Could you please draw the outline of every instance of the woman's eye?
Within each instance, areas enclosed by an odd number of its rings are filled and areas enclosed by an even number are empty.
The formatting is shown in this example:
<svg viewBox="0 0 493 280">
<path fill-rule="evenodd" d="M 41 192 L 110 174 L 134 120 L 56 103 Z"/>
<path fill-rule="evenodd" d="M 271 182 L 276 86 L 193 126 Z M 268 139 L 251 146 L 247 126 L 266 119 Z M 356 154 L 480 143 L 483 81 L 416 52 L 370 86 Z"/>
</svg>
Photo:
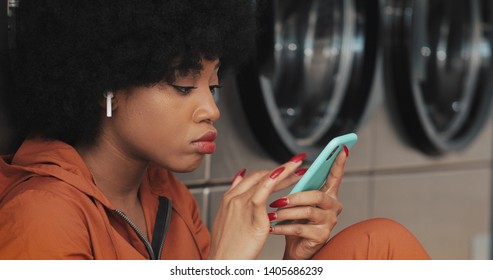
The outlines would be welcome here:
<svg viewBox="0 0 493 280">
<path fill-rule="evenodd" d="M 190 86 L 182 86 L 172 85 L 173 87 L 174 88 L 181 93 L 181 94 L 186 95 L 190 94 L 193 89 L 196 89 L 196 87 Z"/>
<path fill-rule="evenodd" d="M 219 85 L 211 85 L 213 86 L 209 86 L 209 88 L 212 94 L 214 94 L 218 93 L 219 89 L 223 87 Z"/>
</svg>

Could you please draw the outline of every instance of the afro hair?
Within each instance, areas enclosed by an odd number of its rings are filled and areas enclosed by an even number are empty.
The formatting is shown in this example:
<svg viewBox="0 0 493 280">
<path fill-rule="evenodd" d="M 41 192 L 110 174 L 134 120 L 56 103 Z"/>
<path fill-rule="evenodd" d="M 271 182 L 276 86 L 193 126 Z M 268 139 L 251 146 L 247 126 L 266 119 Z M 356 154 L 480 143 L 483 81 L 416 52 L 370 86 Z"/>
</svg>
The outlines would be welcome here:
<svg viewBox="0 0 493 280">
<path fill-rule="evenodd" d="M 91 143 L 99 132 L 102 115 L 100 104 L 104 92 L 136 86 L 149 86 L 163 81 L 172 82 L 177 73 L 184 74 L 201 69 L 201 59 L 221 59 L 221 69 L 235 69 L 248 59 L 255 46 L 255 23 L 253 0 L 46 0 L 21 0 L 16 14 L 17 20 L 16 47 L 11 53 L 15 88 L 8 97 L 16 124 L 23 134 L 61 140 L 72 145 L 79 142 Z"/>
</svg>

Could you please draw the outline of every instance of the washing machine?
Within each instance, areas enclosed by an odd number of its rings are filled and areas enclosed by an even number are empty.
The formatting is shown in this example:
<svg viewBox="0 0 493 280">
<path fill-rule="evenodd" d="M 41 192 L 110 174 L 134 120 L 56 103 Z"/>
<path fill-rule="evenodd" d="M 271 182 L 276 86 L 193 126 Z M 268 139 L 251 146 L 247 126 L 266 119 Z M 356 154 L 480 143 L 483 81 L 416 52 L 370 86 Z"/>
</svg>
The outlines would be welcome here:
<svg viewBox="0 0 493 280">
<path fill-rule="evenodd" d="M 206 159 L 202 167 L 194 173 L 179 175 L 190 187 L 202 207 L 203 219 L 211 226 L 222 196 L 234 174 L 244 166 L 248 170 L 271 169 L 299 152 L 308 152 L 307 166 L 332 137 L 349 132 L 356 132 L 360 139 L 351 152 L 340 194 L 344 207 L 333 234 L 356 222 L 373 217 L 387 217 L 399 221 L 412 231 L 435 259 L 490 259 L 492 127 L 491 114 L 491 5 L 489 1 L 401 0 L 279 1 L 255 1 L 260 9 L 260 29 L 256 56 L 236 77 L 226 80 L 218 101 L 222 116 L 217 124 L 219 132 L 217 152 Z M 271 236 L 259 258 L 274 259 L 282 257 L 283 237 Z M 286 193 L 273 195 L 272 201 Z"/>
</svg>

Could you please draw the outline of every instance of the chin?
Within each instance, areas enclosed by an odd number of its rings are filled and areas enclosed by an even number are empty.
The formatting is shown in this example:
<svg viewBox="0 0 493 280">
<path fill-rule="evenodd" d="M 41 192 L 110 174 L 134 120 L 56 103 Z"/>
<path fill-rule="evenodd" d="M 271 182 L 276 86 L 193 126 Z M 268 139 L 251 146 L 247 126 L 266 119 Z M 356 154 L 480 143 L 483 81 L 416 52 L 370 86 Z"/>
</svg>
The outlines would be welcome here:
<svg viewBox="0 0 493 280">
<path fill-rule="evenodd" d="M 195 167 L 185 168 L 173 169 L 169 169 L 172 171 L 176 173 L 189 173 L 194 171 L 199 167 L 197 166 Z"/>
<path fill-rule="evenodd" d="M 203 157 L 199 158 L 201 159 L 191 162 L 180 162 L 182 163 L 178 166 L 163 166 L 173 172 L 180 173 L 187 173 L 195 171 L 201 165 Z M 188 163 L 187 165 L 183 165 L 186 163 Z"/>
</svg>

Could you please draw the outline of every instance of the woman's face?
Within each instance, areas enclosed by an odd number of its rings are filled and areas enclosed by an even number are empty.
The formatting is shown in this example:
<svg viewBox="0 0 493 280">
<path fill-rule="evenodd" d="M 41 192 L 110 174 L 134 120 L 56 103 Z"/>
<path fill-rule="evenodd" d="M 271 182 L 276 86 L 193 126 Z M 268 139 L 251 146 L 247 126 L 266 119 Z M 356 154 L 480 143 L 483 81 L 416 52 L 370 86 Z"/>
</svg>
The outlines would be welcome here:
<svg viewBox="0 0 493 280">
<path fill-rule="evenodd" d="M 111 140 L 116 148 L 128 158 L 146 162 L 150 161 L 176 172 L 190 172 L 199 166 L 204 155 L 213 153 L 215 149 L 216 130 L 212 124 L 221 116 L 214 100 L 213 93 L 219 83 L 218 76 L 219 60 L 202 62 L 203 69 L 198 73 L 178 77 L 172 85 L 163 83 L 150 87 L 136 87 L 122 93 L 116 92 L 114 101 L 115 107 L 112 118 L 107 120 L 113 123 L 110 126 Z"/>
</svg>

